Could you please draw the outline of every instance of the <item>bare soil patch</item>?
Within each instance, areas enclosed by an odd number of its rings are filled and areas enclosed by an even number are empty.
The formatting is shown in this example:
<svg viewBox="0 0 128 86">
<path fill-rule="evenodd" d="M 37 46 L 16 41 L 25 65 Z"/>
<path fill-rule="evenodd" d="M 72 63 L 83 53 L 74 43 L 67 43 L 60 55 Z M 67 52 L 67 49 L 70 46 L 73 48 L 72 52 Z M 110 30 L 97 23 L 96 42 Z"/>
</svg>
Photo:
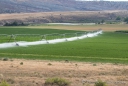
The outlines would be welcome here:
<svg viewBox="0 0 128 86">
<path fill-rule="evenodd" d="M 44 86 L 44 83 L 47 78 L 56 77 L 60 77 L 68 80 L 71 82 L 71 86 L 94 86 L 94 83 L 98 80 L 100 79 L 108 84 L 108 86 L 128 86 L 128 65 L 117 64 L 101 63 L 95 63 L 77 62 L 67 62 L 63 61 L 59 62 L 60 61 L 52 61 L 34 60 L 27 60 L 21 59 L 19 60 L 15 59 L 12 61 L 4 61 L 0 60 L 0 80 L 4 79 L 5 80 L 13 86 Z M 50 62 L 50 66 L 49 64 Z"/>
</svg>

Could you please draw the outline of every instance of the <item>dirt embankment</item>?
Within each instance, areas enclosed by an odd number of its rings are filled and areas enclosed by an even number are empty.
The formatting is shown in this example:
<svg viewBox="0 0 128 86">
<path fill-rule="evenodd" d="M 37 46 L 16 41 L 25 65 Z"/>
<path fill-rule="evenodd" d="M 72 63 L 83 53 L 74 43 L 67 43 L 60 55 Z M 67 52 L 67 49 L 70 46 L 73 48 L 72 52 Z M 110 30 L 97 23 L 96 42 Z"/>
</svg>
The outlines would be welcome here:
<svg viewBox="0 0 128 86">
<path fill-rule="evenodd" d="M 102 63 L 98 63 L 74 62 L 67 62 L 63 61 L 59 62 L 53 61 L 32 60 L 16 60 L 16 59 L 12 61 L 0 61 L 0 80 L 4 79 L 5 80 L 12 86 L 44 86 L 44 83 L 47 78 L 56 77 L 60 77 L 68 80 L 71 82 L 71 86 L 94 86 L 94 83 L 98 80 L 100 79 L 108 84 L 108 86 L 128 86 L 128 65 L 114 64 Z"/>
</svg>

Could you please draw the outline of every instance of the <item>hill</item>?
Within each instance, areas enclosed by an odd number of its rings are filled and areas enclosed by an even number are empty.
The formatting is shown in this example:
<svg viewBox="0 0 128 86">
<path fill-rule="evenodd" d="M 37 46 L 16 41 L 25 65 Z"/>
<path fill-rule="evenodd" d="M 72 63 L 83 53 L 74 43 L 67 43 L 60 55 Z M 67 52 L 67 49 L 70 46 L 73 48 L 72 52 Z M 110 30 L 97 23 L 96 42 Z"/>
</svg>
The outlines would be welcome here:
<svg viewBox="0 0 128 86">
<path fill-rule="evenodd" d="M 51 23 L 102 23 L 103 21 L 108 22 L 119 22 L 123 21 L 125 17 L 128 17 L 128 11 L 122 10 L 124 11 L 73 11 L 67 12 L 69 11 L 63 12 L 45 12 L 29 13 L 18 13 L 6 14 L 8 13 L 4 14 L 0 14 L 0 25 L 5 25 L 7 23 L 12 23 L 16 22 L 22 24 L 22 22 L 28 24 L 34 24 Z M 117 20 L 118 16 L 120 19 L 121 20 Z"/>
<path fill-rule="evenodd" d="M 102 1 L 83 1 L 67 0 L 0 0 L 0 13 L 17 13 L 26 12 L 24 13 L 33 12 L 43 12 L 64 11 L 94 11 L 111 10 L 128 10 L 128 2 L 118 2 Z"/>
</svg>

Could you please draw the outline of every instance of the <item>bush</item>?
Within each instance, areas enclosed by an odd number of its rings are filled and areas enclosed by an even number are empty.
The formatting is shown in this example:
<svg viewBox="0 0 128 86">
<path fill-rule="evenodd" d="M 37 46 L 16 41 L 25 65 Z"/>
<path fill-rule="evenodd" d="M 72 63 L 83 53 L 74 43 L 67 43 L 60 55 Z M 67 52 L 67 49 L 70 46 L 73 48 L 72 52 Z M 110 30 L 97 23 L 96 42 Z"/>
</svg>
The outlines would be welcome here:
<svg viewBox="0 0 128 86">
<path fill-rule="evenodd" d="M 19 22 L 15 21 L 11 23 L 5 23 L 4 26 L 26 26 L 27 24 L 22 23 L 24 22 Z"/>
<path fill-rule="evenodd" d="M 125 21 L 128 25 L 128 17 L 124 19 L 124 23 Z"/>
<path fill-rule="evenodd" d="M 21 62 L 20 65 L 23 65 L 23 62 Z"/>
<path fill-rule="evenodd" d="M 107 86 L 106 83 L 100 80 L 98 80 L 95 84 L 95 86 Z"/>
<path fill-rule="evenodd" d="M 119 16 L 115 19 L 117 20 L 121 20 L 121 17 Z"/>
<path fill-rule="evenodd" d="M 53 64 L 49 63 L 48 63 L 49 66 Z"/>
<path fill-rule="evenodd" d="M 45 81 L 45 85 L 47 86 L 48 84 L 48 86 L 50 85 L 53 86 L 51 85 L 62 86 L 67 86 L 71 83 L 70 82 L 64 79 L 60 78 L 49 78 Z"/>
<path fill-rule="evenodd" d="M 8 58 L 3 58 L 3 61 L 8 61 Z"/>
<path fill-rule="evenodd" d="M 2 81 L 0 84 L 0 86 L 10 86 L 6 81 Z"/>
</svg>

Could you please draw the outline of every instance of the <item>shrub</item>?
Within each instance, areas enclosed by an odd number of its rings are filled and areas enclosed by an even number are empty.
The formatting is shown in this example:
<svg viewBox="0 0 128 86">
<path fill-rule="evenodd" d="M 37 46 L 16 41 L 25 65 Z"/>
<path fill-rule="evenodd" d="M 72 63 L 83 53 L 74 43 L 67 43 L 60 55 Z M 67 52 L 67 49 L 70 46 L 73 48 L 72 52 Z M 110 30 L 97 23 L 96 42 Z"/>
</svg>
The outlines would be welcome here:
<svg viewBox="0 0 128 86">
<path fill-rule="evenodd" d="M 53 86 L 51 85 L 62 86 L 67 86 L 71 83 L 70 82 L 64 79 L 60 78 L 49 78 L 45 81 L 45 85 L 47 86 L 48 84 L 48 86 L 50 85 Z"/>
<path fill-rule="evenodd" d="M 93 64 L 93 66 L 97 66 L 97 64 Z"/>
<path fill-rule="evenodd" d="M 23 62 L 21 62 L 20 65 L 23 65 Z"/>
<path fill-rule="evenodd" d="M 124 19 L 124 23 L 125 21 L 128 25 L 128 17 Z"/>
<path fill-rule="evenodd" d="M 15 21 L 11 23 L 5 23 L 4 26 L 26 26 L 27 24 L 22 23 L 24 22 L 19 22 Z"/>
<path fill-rule="evenodd" d="M 66 63 L 69 63 L 69 60 L 65 60 Z"/>
<path fill-rule="evenodd" d="M 0 86 L 10 86 L 6 81 L 2 81 L 0 84 Z"/>
<path fill-rule="evenodd" d="M 49 66 L 53 64 L 49 63 L 48 63 Z"/>
<path fill-rule="evenodd" d="M 8 61 L 8 58 L 3 58 L 3 61 Z"/>
<path fill-rule="evenodd" d="M 106 83 L 100 80 L 99 79 L 96 83 L 95 81 L 95 86 L 107 86 Z"/>
<path fill-rule="evenodd" d="M 119 16 L 115 19 L 117 20 L 121 20 L 121 17 Z"/>
</svg>

